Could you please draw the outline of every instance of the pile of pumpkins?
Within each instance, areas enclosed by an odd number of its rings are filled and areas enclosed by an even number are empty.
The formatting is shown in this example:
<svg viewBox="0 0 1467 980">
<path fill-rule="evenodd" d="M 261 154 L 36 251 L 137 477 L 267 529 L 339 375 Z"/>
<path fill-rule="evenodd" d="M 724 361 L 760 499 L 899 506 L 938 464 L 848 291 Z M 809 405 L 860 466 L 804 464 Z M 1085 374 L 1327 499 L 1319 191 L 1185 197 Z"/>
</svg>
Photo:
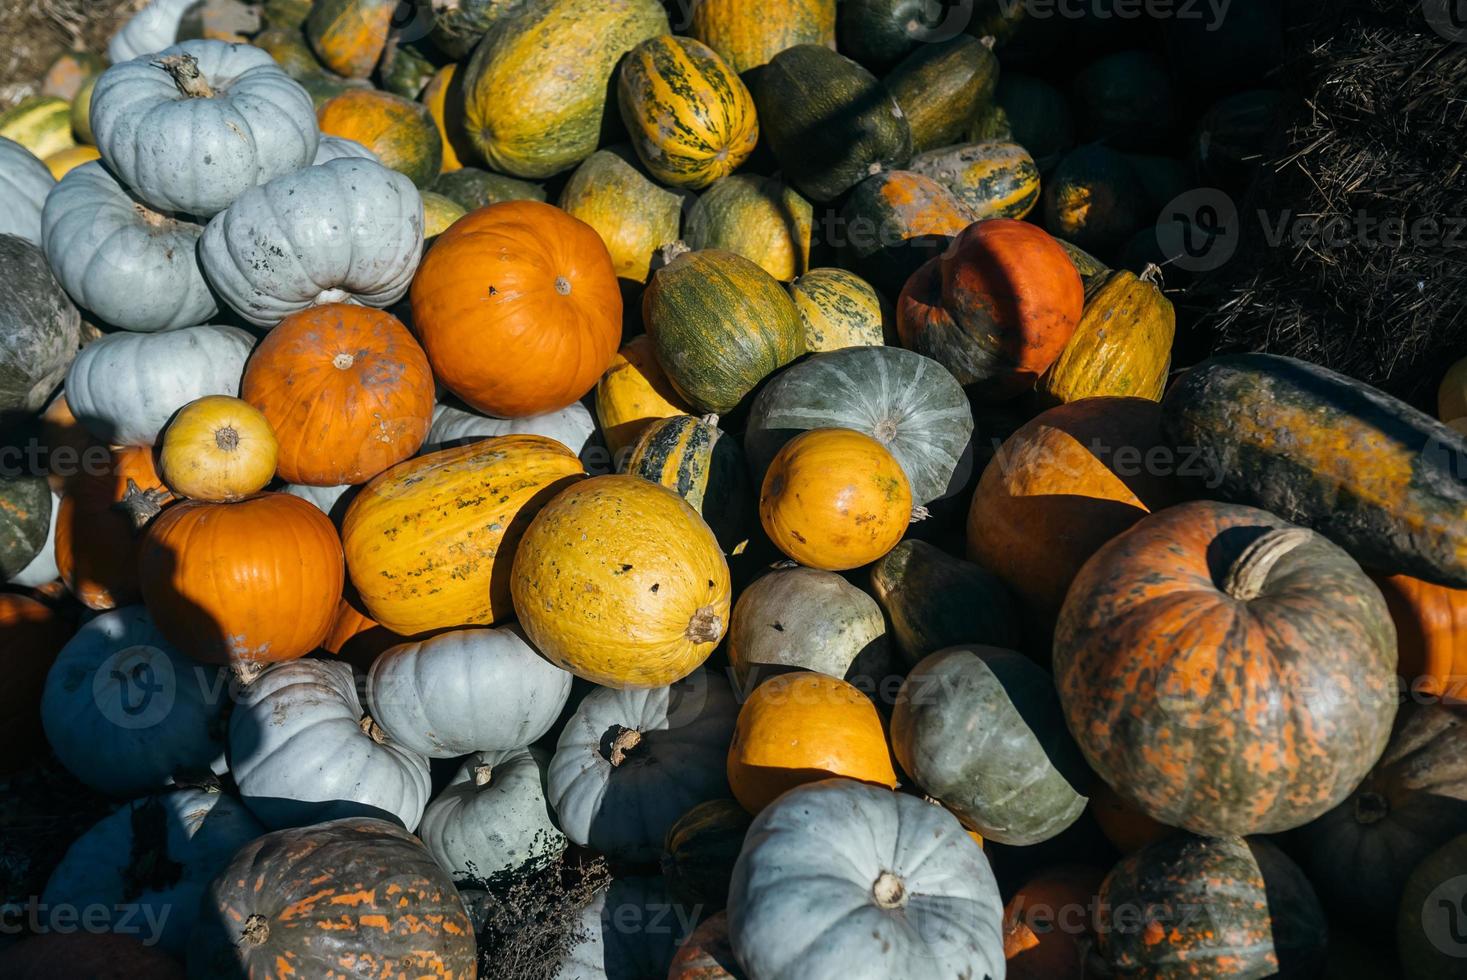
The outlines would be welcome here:
<svg viewBox="0 0 1467 980">
<path fill-rule="evenodd" d="M 1467 730 L 1458 706 L 1467 687 L 1467 366 L 1443 381 L 1440 421 L 1352 380 L 1295 359 L 1239 353 L 1174 370 L 1176 316 L 1148 252 L 1146 195 L 1209 176 L 1145 156 L 1178 121 L 1157 54 L 1108 54 L 1075 78 L 1081 123 L 1053 85 L 997 68 L 1032 57 L 1057 25 L 1016 21 L 1024 5 L 981 5 L 964 33 L 890 0 L 701 1 L 676 34 L 658 0 L 472 0 L 403 12 L 387 0 L 267 0 L 259 33 L 235 37 L 182 0 L 152 0 L 99 57 L 64 55 L 37 96 L 0 119 L 0 414 L 32 437 L 0 482 L 0 647 L 6 772 L 51 753 L 78 781 L 121 805 L 73 843 L 40 896 L 47 906 L 109 909 L 108 929 L 45 932 L 0 950 L 0 975 L 41 977 L 104 962 L 120 976 L 476 975 L 476 916 L 515 877 L 568 856 L 603 855 L 614 870 L 552 974 L 584 978 L 1145 977 L 1382 976 L 1381 920 L 1408 977 L 1455 977 L 1460 950 L 1436 943 L 1427 895 L 1467 869 Z M 1193 77 L 1242 41 L 1200 47 L 1184 23 L 1167 42 Z M 1235 111 L 1215 151 L 1241 167 L 1249 128 Z M 1268 33 L 1271 6 L 1239 1 L 1232 31 Z"/>
</svg>

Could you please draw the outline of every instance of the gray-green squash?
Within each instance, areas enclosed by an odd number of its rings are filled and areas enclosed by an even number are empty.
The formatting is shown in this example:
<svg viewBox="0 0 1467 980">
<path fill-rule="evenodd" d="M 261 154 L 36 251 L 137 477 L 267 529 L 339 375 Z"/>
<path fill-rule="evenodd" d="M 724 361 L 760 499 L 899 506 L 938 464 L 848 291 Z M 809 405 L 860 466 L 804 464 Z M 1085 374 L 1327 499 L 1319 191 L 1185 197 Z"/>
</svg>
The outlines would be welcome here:
<svg viewBox="0 0 1467 980">
<path fill-rule="evenodd" d="M 976 644 L 1004 648 L 1019 647 L 1022 630 L 1014 598 L 1002 580 L 977 564 L 959 559 L 922 540 L 904 540 L 870 568 L 872 590 L 890 619 L 892 636 L 910 664 L 915 664 L 936 651 L 961 644 Z"/>
<path fill-rule="evenodd" d="M 41 410 L 64 376 L 78 348 L 80 335 L 80 314 L 52 274 L 39 247 L 14 235 L 0 235 L 0 413 L 20 412 L 31 413 Z"/>
<path fill-rule="evenodd" d="M 24 570 L 46 545 L 50 523 L 51 495 L 44 475 L 20 473 L 13 476 L 0 477 L 0 582 L 8 581 Z"/>
<path fill-rule="evenodd" d="M 884 83 L 907 118 L 912 134 L 914 152 L 920 152 L 956 143 L 962 138 L 975 115 L 991 101 L 998 82 L 999 64 L 989 45 L 969 35 L 960 34 L 946 40 L 920 44 L 886 76 Z"/>
</svg>

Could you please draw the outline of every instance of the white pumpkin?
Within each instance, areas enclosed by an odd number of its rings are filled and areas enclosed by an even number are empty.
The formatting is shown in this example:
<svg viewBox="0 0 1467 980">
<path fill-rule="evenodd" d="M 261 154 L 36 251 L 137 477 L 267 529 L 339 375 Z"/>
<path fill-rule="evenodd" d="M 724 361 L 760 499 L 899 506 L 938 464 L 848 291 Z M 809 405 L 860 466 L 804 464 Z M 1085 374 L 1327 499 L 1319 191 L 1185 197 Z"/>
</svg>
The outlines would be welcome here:
<svg viewBox="0 0 1467 980">
<path fill-rule="evenodd" d="M 264 50 L 247 45 L 204 39 L 188 41 L 111 66 L 99 77 L 93 90 L 89 119 L 101 158 L 125 185 L 157 210 L 208 217 L 222 210 L 246 190 L 307 166 L 314 158 L 320 136 L 311 98 Z"/>
<path fill-rule="evenodd" d="M 547 732 L 559 716 L 569 697 L 572 675 L 544 659 L 515 627 L 458 629 L 393 647 L 375 658 L 367 678 L 367 695 L 373 717 L 397 744 L 429 757 L 450 758 L 481 750 L 506 750 L 529 745 Z"/>
<path fill-rule="evenodd" d="M 157 212 L 135 197 L 97 160 L 70 170 L 47 198 L 42 218 L 42 245 L 55 276 L 75 302 L 109 324 L 132 331 L 153 331 L 200 324 L 217 313 L 217 305 L 197 263 L 197 243 L 204 226 Z"/>
<path fill-rule="evenodd" d="M 340 518 L 344 515 L 346 502 L 342 499 L 347 493 L 355 488 L 351 485 L 321 487 L 298 484 L 287 484 L 281 489 L 286 493 L 307 501 L 339 524 Z"/>
<path fill-rule="evenodd" d="M 244 367 L 255 342 L 250 333 L 233 326 L 204 325 L 148 334 L 127 332 L 108 334 L 86 346 L 78 354 L 67 373 L 66 396 L 73 415 L 99 440 L 115 445 L 152 446 L 170 418 L 181 406 L 206 395 L 237 396 Z"/>
<path fill-rule="evenodd" d="M 47 196 L 56 183 L 48 168 L 24 146 L 7 138 L 0 137 L 0 234 L 16 235 L 36 245 L 41 243 L 41 212 Z"/>
<path fill-rule="evenodd" d="M 318 144 L 312 165 L 320 165 L 336 159 L 364 159 L 381 163 L 375 153 L 358 142 L 347 138 L 323 134 Z"/>
<path fill-rule="evenodd" d="M 58 759 L 83 784 L 104 793 L 127 798 L 165 786 L 175 774 L 222 771 L 222 747 L 214 724 L 230 694 L 225 670 L 197 663 L 177 651 L 161 634 L 142 605 L 108 611 L 87 622 L 60 652 L 47 677 L 40 707 L 45 734 Z"/>
<path fill-rule="evenodd" d="M 36 588 L 54 581 L 60 576 L 55 555 L 55 537 L 60 498 L 54 491 L 51 495 L 51 511 L 46 540 L 41 549 L 26 567 L 8 580 L 9 584 L 30 588 Z"/>
<path fill-rule="evenodd" d="M 148 4 L 130 18 L 112 37 L 107 46 L 108 61 L 115 65 L 137 57 L 159 51 L 175 43 L 183 14 L 198 0 L 152 0 Z"/>
<path fill-rule="evenodd" d="M 266 832 L 264 827 L 236 800 L 213 787 L 179 789 L 134 800 L 100 820 L 73 843 L 48 881 L 41 900 L 51 907 L 104 908 L 107 927 L 128 926 L 142 931 L 141 938 L 176 956 L 182 953 L 190 936 L 204 890 L 240 847 Z M 149 928 L 157 928 L 158 935 L 148 935 Z"/>
<path fill-rule="evenodd" d="M 420 195 L 409 178 L 366 159 L 339 159 L 298 171 L 246 192 L 209 222 L 199 246 L 204 274 L 222 298 L 245 319 L 260 327 L 272 327 L 290 313 L 324 302 L 354 302 L 385 308 L 403 297 L 411 282 L 423 250 L 423 208 Z"/>
<path fill-rule="evenodd" d="M 479 439 L 514 434 L 534 434 L 556 440 L 578 455 L 583 451 L 595 430 L 595 425 L 590 413 L 582 403 L 576 402 L 560 410 L 516 419 L 502 419 L 481 415 L 454 405 L 440 403 L 435 406 L 430 430 L 422 452 L 430 452 Z"/>
<path fill-rule="evenodd" d="M 428 806 L 416 832 L 437 861 L 459 881 L 489 881 L 501 873 L 555 857 L 565 849 L 566 841 L 551 818 L 543 790 L 548 753 L 531 747 L 471 754 L 444 789 Z"/>
<path fill-rule="evenodd" d="M 352 669 L 346 662 L 304 659 L 273 664 L 243 688 L 229 720 L 230 767 L 245 803 L 269 829 L 306 825 L 349 816 L 393 818 L 410 830 L 415 828 L 429 799 L 430 783 L 427 759 L 392 742 L 374 722 L 364 716 Z"/>
<path fill-rule="evenodd" d="M 680 904 L 670 895 L 663 877 L 629 876 L 617 878 L 595 894 L 581 913 L 576 940 L 557 965 L 553 980 L 644 980 L 667 976 L 678 948 L 695 927 L 702 908 Z"/>
</svg>

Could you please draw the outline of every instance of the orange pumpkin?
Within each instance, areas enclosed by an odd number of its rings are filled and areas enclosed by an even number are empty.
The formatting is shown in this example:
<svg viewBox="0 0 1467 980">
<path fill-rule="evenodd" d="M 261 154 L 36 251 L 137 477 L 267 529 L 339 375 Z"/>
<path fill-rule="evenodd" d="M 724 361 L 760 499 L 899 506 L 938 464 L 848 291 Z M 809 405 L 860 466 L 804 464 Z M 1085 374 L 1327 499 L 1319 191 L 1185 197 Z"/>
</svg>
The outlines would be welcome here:
<svg viewBox="0 0 1467 980">
<path fill-rule="evenodd" d="M 1061 867 L 1042 872 L 1018 890 L 1005 908 L 1004 931 L 1008 980 L 1079 980 L 1087 975 L 1086 957 L 1094 938 L 1093 918 L 1098 906 L 1098 897 L 1105 875 L 1103 871 L 1088 867 Z"/>
<path fill-rule="evenodd" d="M 8 774 L 34 762 L 46 749 L 39 711 L 41 698 L 47 674 L 54 659 L 71 634 L 71 627 L 49 607 L 27 596 L 13 593 L 0 593 L 0 666 L 6 679 L 0 690 L 0 774 Z"/>
<path fill-rule="evenodd" d="M 762 526 L 773 543 L 794 560 L 814 568 L 837 571 L 860 567 L 880 558 L 900 541 L 912 517 L 913 501 L 907 475 L 892 454 L 871 436 L 850 429 L 830 428 L 805 431 L 783 446 L 771 464 L 764 480 L 759 505 Z"/>
<path fill-rule="evenodd" d="M 137 569 L 139 522 L 144 522 L 172 500 L 155 467 L 153 450 L 148 447 L 128 447 L 110 451 L 108 466 L 101 472 L 90 472 L 85 468 L 69 480 L 58 509 L 54 544 L 58 571 L 67 588 L 87 607 L 102 611 L 135 602 L 140 596 Z"/>
<path fill-rule="evenodd" d="M 267 334 L 254 351 L 241 382 L 241 397 L 262 411 L 275 432 L 278 444 L 277 473 L 288 482 L 319 486 L 359 484 L 416 453 L 428 433 L 434 404 L 434 382 L 426 356 L 400 320 L 388 313 L 367 307 L 335 303 L 312 307 L 289 316 Z"/>
<path fill-rule="evenodd" d="M 837 678 L 813 672 L 799 671 L 775 676 L 759 685 L 741 708 L 727 758 L 727 774 L 734 797 L 751 813 L 757 813 L 782 793 L 805 783 L 838 776 L 893 788 L 898 785 L 882 721 L 872 702 L 854 686 Z"/>
<path fill-rule="evenodd" d="M 1404 575 L 1385 576 L 1375 575 L 1374 580 L 1381 590 L 1397 630 L 1398 652 L 1398 670 L 1412 694 L 1442 698 L 1455 704 L 1467 700 L 1467 590 L 1449 588 Z"/>
<path fill-rule="evenodd" d="M 41 434 L 48 456 L 48 481 L 53 492 L 61 494 L 68 483 L 75 479 L 87 461 L 105 457 L 109 450 L 94 439 L 75 417 L 63 392 L 56 396 L 41 415 Z"/>
<path fill-rule="evenodd" d="M 692 410 L 675 390 L 657 362 L 651 338 L 643 333 L 625 344 L 614 357 L 610 366 L 598 382 L 596 392 L 596 413 L 608 448 L 614 456 L 635 444 L 644 430 L 655 421 L 683 414 L 691 414 Z"/>
<path fill-rule="evenodd" d="M 1038 226 L 1010 219 L 993 219 L 972 224 L 956 236 L 944 254 L 929 261 L 909 278 L 897 304 L 897 323 L 902 345 L 939 361 L 963 384 L 987 400 L 1003 400 L 1027 391 L 1060 355 L 1080 321 L 1085 301 L 1082 280 L 1062 246 Z"/>
<path fill-rule="evenodd" d="M 494 204 L 465 215 L 437 239 L 419 267 L 411 289 L 412 318 L 437 378 L 468 404 L 491 415 L 513 418 L 560 410 L 583 396 L 609 366 L 621 340 L 622 300 L 611 258 L 600 237 L 589 225 L 548 204 L 529 200 Z"/>
<path fill-rule="evenodd" d="M 139 565 L 143 597 L 160 631 L 186 654 L 206 663 L 233 664 L 246 675 L 264 664 L 298 658 L 320 646 L 335 619 L 345 577 L 341 545 L 331 520 L 309 502 L 284 493 L 263 493 L 236 503 L 222 504 L 190 500 L 173 505 L 152 522 L 143 540 Z"/>
<path fill-rule="evenodd" d="M 1123 854 L 1129 854 L 1176 833 L 1176 829 L 1156 821 L 1118 794 L 1102 779 L 1095 777 L 1091 786 L 1089 809 L 1105 837 Z"/>
</svg>

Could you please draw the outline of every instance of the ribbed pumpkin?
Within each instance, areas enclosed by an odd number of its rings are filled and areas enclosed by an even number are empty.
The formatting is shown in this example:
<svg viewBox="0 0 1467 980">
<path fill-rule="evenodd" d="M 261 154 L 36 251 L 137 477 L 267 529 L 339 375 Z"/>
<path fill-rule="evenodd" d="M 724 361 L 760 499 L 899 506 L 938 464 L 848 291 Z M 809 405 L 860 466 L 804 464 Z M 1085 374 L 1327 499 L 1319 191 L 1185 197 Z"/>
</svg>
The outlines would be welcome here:
<svg viewBox="0 0 1467 980">
<path fill-rule="evenodd" d="M 68 589 L 89 609 L 106 610 L 129 604 L 140 596 L 137 565 L 140 525 L 172 500 L 156 471 L 152 447 L 130 447 L 111 451 L 105 472 L 95 473 L 85 469 L 70 479 L 57 512 L 55 551 L 58 570 Z"/>
<path fill-rule="evenodd" d="M 350 78 L 367 78 L 375 67 L 386 45 L 396 5 L 394 0 L 320 0 L 313 3 L 305 24 L 305 33 L 321 62 L 337 74 Z"/>
<path fill-rule="evenodd" d="M 961 140 L 972 117 L 991 100 L 998 81 L 999 63 L 991 49 L 992 41 L 986 43 L 966 34 L 919 45 L 885 77 L 884 83 L 907 119 L 912 133 L 914 151 L 919 152 L 949 146 Z"/>
<path fill-rule="evenodd" d="M 831 267 L 812 269 L 789 284 L 789 288 L 804 327 L 806 349 L 812 353 L 825 352 L 853 346 L 883 346 L 890 316 L 882 297 L 864 280 L 847 270 Z"/>
<path fill-rule="evenodd" d="M 1003 579 L 1043 623 L 1050 623 L 1058 613 L 1073 578 L 1098 548 L 1152 511 L 1170 504 L 1177 497 L 1167 477 L 1145 463 L 1165 449 L 1160 430 L 1161 414 L 1157 403 L 1135 398 L 1087 399 L 1044 412 L 1007 439 L 981 477 L 968 514 L 968 556 Z"/>
<path fill-rule="evenodd" d="M 777 53 L 797 44 L 820 44 L 833 49 L 835 44 L 836 0 L 795 0 L 777 5 L 754 6 L 739 0 L 701 0 L 692 7 L 691 35 L 714 50 L 739 74 L 768 63 Z"/>
<path fill-rule="evenodd" d="M 440 172 L 443 156 L 443 140 L 429 111 L 424 105 L 391 93 L 372 89 L 351 89 L 332 98 L 318 108 L 317 117 L 322 133 L 356 141 L 371 151 L 385 167 L 407 174 L 419 188 L 430 185 Z"/>
<path fill-rule="evenodd" d="M 458 63 L 451 63 L 438 69 L 420 94 L 419 100 L 426 108 L 438 131 L 442 148 L 441 171 L 445 173 L 458 170 L 469 160 L 475 158 L 472 144 L 463 128 L 463 102 L 462 79 Z"/>
<path fill-rule="evenodd" d="M 39 710 L 47 674 L 55 657 L 72 633 L 72 628 L 51 609 L 32 598 L 14 593 L 0 593 L 0 663 L 8 681 L 0 690 L 0 757 L 0 774 L 8 774 L 33 764 L 37 756 L 46 752 Z"/>
<path fill-rule="evenodd" d="M 661 35 L 642 42 L 628 54 L 619 67 L 617 85 L 619 110 L 638 156 L 656 180 L 677 187 L 702 188 L 735 171 L 756 148 L 759 128 L 753 100 L 743 82 L 710 47 L 692 38 Z"/>
<path fill-rule="evenodd" d="M 910 171 L 890 170 L 869 176 L 854 187 L 840 212 L 845 226 L 845 239 L 840 245 L 850 264 L 880 288 L 894 293 L 900 291 L 909 276 L 923 263 L 942 254 L 949 242 L 974 220 L 971 211 L 937 180 Z"/>
<path fill-rule="evenodd" d="M 562 209 L 594 228 L 607 246 L 618 278 L 640 283 L 646 281 L 652 259 L 658 248 L 679 238 L 683 197 L 652 182 L 629 159 L 630 153 L 624 146 L 597 151 L 581 163 L 566 183 L 558 203 Z"/>
<path fill-rule="evenodd" d="M 693 807 L 681 816 L 667 831 L 660 867 L 673 895 L 681 901 L 709 910 L 722 909 L 725 905 L 733 866 L 739 855 L 745 834 L 751 822 L 750 814 L 733 799 L 708 800 Z"/>
<path fill-rule="evenodd" d="M 912 515 L 913 499 L 907 476 L 893 455 L 871 436 L 849 429 L 811 429 L 793 438 L 778 452 L 765 475 L 759 501 L 760 520 L 771 541 L 787 555 L 804 565 L 827 570 L 846 570 L 865 565 L 883 556 L 902 538 Z"/>
<path fill-rule="evenodd" d="M 597 149 L 613 73 L 620 58 L 645 39 L 670 34 L 666 13 L 658 0 L 551 0 L 522 6 L 493 25 L 464 68 L 465 129 L 484 159 L 496 170 L 522 177 L 546 177 L 574 166 Z"/>
<path fill-rule="evenodd" d="M 142 543 L 139 566 L 143 598 L 160 631 L 183 652 L 206 663 L 233 664 L 246 673 L 268 663 L 296 659 L 319 646 L 333 623 L 344 579 L 341 544 L 330 520 L 310 503 L 288 494 L 264 493 L 230 505 L 188 500 L 170 506 L 150 524 Z"/>
<path fill-rule="evenodd" d="M 1154 266 L 1141 278 L 1123 269 L 1095 279 L 1088 289 L 1084 313 L 1063 352 L 1036 383 L 1036 392 L 1043 403 L 1064 403 L 1097 396 L 1139 397 L 1159 402 L 1166 386 L 1175 331 L 1175 311 L 1154 281 L 1156 271 Z"/>
<path fill-rule="evenodd" d="M 278 445 L 267 417 L 258 409 L 241 399 L 212 394 L 195 400 L 180 408 L 161 435 L 158 470 L 169 489 L 180 496 L 209 501 L 238 501 L 262 489 L 275 474 Z"/>
<path fill-rule="evenodd" d="M 726 632 L 731 602 L 729 572 L 715 536 L 687 502 L 662 486 L 626 474 L 590 478 L 560 493 L 531 521 L 515 556 L 510 586 L 520 624 L 536 648 L 554 663 L 591 682 L 614 688 L 652 688 L 665 686 L 688 675 L 708 657 Z"/>
<path fill-rule="evenodd" d="M 809 266 L 813 223 L 813 207 L 794 190 L 776 179 L 746 173 L 724 177 L 697 199 L 688 211 L 684 240 L 693 250 L 716 249 L 731 252 L 752 260 L 777 280 L 788 281 L 802 274 Z"/>
<path fill-rule="evenodd" d="M 803 327 L 791 298 L 775 279 L 749 259 L 723 250 L 688 251 L 680 242 L 666 252 L 674 257 L 653 275 L 643 295 L 643 319 L 658 359 L 674 388 L 693 406 L 704 412 L 728 413 L 761 381 L 804 352 Z"/>
<path fill-rule="evenodd" d="M 388 630 L 404 635 L 460 625 L 490 625 L 511 615 L 509 571 L 519 541 L 534 514 L 558 491 L 584 474 L 578 459 L 559 442 L 540 436 L 503 436 L 437 452 L 398 464 L 373 480 L 354 498 L 342 524 L 342 537 L 348 569 L 369 615 Z"/>
<path fill-rule="evenodd" d="M 1002 140 L 992 140 L 929 150 L 914 157 L 909 166 L 910 170 L 938 181 L 972 212 L 975 221 L 992 218 L 1023 218 L 1031 212 L 1040 199 L 1040 173 L 1038 167 L 1026 149 L 1016 143 Z"/>
<path fill-rule="evenodd" d="M 609 252 L 593 228 L 555 207 L 529 200 L 487 206 L 464 217 L 438 238 L 418 269 L 411 288 L 413 323 L 438 379 L 473 408 L 498 417 L 521 417 L 562 409 L 589 391 L 614 357 L 621 334 L 621 297 Z"/>
<path fill-rule="evenodd" d="M 690 408 L 673 387 L 657 361 L 652 339 L 644 333 L 627 342 L 618 352 L 596 387 L 596 415 L 607 445 L 614 457 L 635 444 L 643 431 L 655 421 L 687 413 Z"/>
<path fill-rule="evenodd" d="M 1009 219 L 991 219 L 966 228 L 940 258 L 932 260 L 910 277 L 897 304 L 897 323 L 903 346 L 937 360 L 983 399 L 1001 400 L 1026 391 L 1063 351 L 1083 313 L 1084 287 L 1073 264 L 1058 243 L 1036 226 Z"/>
<path fill-rule="evenodd" d="M 697 510 L 715 534 L 726 555 L 742 552 L 753 522 L 753 496 L 742 451 L 737 441 L 718 429 L 716 415 L 701 419 L 688 415 L 678 415 L 654 421 L 643 430 L 628 459 L 625 472 L 670 488 Z"/>
<path fill-rule="evenodd" d="M 853 685 L 825 674 L 799 671 L 772 677 L 759 685 L 742 705 L 728 755 L 727 767 L 730 786 L 740 805 L 756 815 L 781 794 L 799 785 L 838 776 L 895 789 L 898 784 L 881 718 L 872 702 Z"/>
<path fill-rule="evenodd" d="M 1069 588 L 1055 633 L 1053 652 L 1056 682 L 1071 731 L 1095 772 L 1157 821 L 1207 835 L 1274 833 L 1300 826 L 1340 803 L 1359 783 L 1385 749 L 1397 708 L 1395 632 L 1381 594 L 1347 554 L 1321 536 L 1255 508 L 1204 501 L 1179 505 L 1146 518 L 1095 553 Z"/>
<path fill-rule="evenodd" d="M 1467 590 L 1444 587 L 1405 575 L 1386 576 L 1373 576 L 1387 603 L 1398 637 L 1398 671 L 1408 691 L 1417 697 L 1441 698 L 1453 703 L 1467 702 Z"/>
<path fill-rule="evenodd" d="M 427 358 L 405 327 L 391 314 L 367 307 L 325 303 L 288 316 L 263 339 L 251 356 L 241 383 L 241 397 L 263 413 L 274 431 L 279 445 L 277 470 L 282 480 L 325 487 L 361 483 L 416 453 L 427 434 L 434 406 L 434 385 Z"/>
</svg>

